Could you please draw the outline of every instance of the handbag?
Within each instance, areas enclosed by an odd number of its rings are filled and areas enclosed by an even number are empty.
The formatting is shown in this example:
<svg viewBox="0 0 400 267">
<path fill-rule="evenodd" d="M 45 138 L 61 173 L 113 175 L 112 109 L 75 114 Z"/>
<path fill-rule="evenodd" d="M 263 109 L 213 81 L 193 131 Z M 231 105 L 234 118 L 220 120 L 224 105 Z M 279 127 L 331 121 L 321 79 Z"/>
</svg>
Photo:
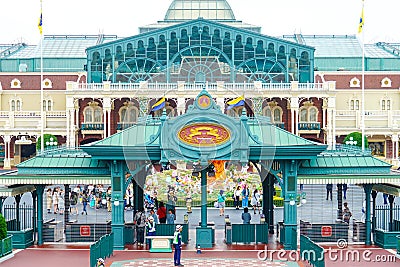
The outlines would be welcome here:
<svg viewBox="0 0 400 267">
<path fill-rule="evenodd" d="M 219 207 L 218 202 L 216 200 L 214 203 L 214 207 L 217 208 Z"/>
</svg>

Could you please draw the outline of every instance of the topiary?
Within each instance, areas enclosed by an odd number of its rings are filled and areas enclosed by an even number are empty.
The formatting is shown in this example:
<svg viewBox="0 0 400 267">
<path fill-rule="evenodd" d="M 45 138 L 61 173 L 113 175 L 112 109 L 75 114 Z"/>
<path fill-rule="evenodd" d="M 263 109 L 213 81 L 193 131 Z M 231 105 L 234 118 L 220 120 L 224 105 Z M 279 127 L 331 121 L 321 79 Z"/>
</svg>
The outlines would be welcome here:
<svg viewBox="0 0 400 267">
<path fill-rule="evenodd" d="M 359 132 L 352 132 L 345 137 L 343 141 L 343 144 L 346 144 L 356 146 L 361 148 L 362 144 L 362 134 Z M 368 140 L 366 136 L 364 136 L 364 148 L 368 148 Z"/>
<path fill-rule="evenodd" d="M 0 214 L 0 240 L 1 240 L 7 237 L 7 225 L 5 219 L 1 213 Z"/>
<path fill-rule="evenodd" d="M 51 134 L 45 134 L 43 135 L 44 139 L 44 148 L 46 149 L 48 147 L 47 143 L 51 141 L 53 144 L 57 144 L 57 137 Z M 39 136 L 39 137 L 36 144 L 36 148 L 37 150 L 41 150 L 41 136 Z"/>
</svg>

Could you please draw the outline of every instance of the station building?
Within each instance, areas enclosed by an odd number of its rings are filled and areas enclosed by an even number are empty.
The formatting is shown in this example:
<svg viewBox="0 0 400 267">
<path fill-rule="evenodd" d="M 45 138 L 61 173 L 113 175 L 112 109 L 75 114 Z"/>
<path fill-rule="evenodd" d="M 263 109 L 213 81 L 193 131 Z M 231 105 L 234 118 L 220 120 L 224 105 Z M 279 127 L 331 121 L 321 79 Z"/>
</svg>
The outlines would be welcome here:
<svg viewBox="0 0 400 267">
<path fill-rule="evenodd" d="M 341 142 L 348 133 L 361 131 L 362 87 L 365 95 L 365 132 L 373 155 L 380 157 L 397 166 L 399 152 L 400 92 L 400 45 L 381 42 L 365 45 L 365 73 L 363 85 L 362 69 L 363 49 L 356 35 L 306 35 L 298 34 L 277 36 L 270 36 L 259 27 L 237 20 L 233 11 L 226 0 L 173 0 L 163 20 L 139 28 L 138 34 L 123 38 L 115 35 L 60 35 L 44 36 L 42 46 L 19 43 L 0 46 L 0 142 L 4 168 L 9 168 L 35 155 L 37 141 L 43 127 L 44 133 L 57 136 L 52 145 L 78 146 L 106 138 L 150 116 L 160 116 L 162 111 L 152 111 L 152 106 L 162 97 L 166 98 L 166 111 L 170 117 L 184 114 L 203 87 L 215 97 L 215 101 L 226 114 L 239 117 L 244 107 L 249 116 L 268 116 L 272 123 L 294 134 L 332 147 Z M 245 105 L 227 110 L 227 102 L 239 96 L 245 96 Z M 41 50 L 43 54 L 43 67 L 40 63 Z M 41 104 L 41 89 L 43 89 L 43 101 Z"/>
</svg>

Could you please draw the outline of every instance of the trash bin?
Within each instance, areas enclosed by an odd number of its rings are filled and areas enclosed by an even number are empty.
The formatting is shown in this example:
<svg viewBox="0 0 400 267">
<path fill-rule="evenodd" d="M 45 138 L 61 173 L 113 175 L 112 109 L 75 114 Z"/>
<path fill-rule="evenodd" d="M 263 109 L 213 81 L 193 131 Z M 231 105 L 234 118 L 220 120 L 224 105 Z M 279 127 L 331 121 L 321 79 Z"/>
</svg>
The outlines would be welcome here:
<svg viewBox="0 0 400 267">
<path fill-rule="evenodd" d="M 225 225 L 225 240 L 226 244 L 232 244 L 232 225 L 230 221 L 227 221 Z"/>
</svg>

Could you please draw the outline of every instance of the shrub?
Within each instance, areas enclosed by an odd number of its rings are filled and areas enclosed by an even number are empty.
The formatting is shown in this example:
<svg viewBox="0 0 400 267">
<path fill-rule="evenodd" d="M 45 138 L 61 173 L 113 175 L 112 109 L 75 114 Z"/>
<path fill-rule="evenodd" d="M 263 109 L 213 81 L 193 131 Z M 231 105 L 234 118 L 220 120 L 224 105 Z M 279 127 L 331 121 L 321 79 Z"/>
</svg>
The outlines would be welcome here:
<svg viewBox="0 0 400 267">
<path fill-rule="evenodd" d="M 345 137 L 343 141 L 343 144 L 346 144 L 346 141 L 356 141 L 355 147 L 356 146 L 361 148 L 362 144 L 362 134 L 359 132 L 352 132 Z M 368 140 L 366 136 L 364 136 L 364 148 L 368 148 Z"/>
<path fill-rule="evenodd" d="M 0 214 L 0 240 L 1 240 L 7 237 L 7 225 L 5 219 L 1 213 Z"/>
<path fill-rule="evenodd" d="M 45 134 L 43 135 L 44 139 L 44 147 L 46 150 L 47 146 L 46 142 L 50 142 L 50 139 L 53 138 L 53 142 L 57 142 L 58 141 L 56 136 L 55 136 L 51 134 Z M 39 150 L 41 149 L 41 136 L 39 136 L 39 137 L 36 144 L 36 149 Z"/>
</svg>

